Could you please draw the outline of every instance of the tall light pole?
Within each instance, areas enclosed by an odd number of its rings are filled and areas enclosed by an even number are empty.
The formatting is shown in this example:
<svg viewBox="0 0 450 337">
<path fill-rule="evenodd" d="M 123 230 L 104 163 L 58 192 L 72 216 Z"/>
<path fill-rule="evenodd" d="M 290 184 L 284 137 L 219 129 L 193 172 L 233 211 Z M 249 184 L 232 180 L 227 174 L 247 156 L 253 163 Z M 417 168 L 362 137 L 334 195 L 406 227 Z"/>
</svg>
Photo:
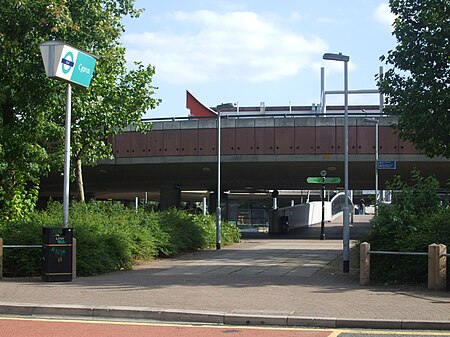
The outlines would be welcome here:
<svg viewBox="0 0 450 337">
<path fill-rule="evenodd" d="M 333 53 L 326 53 L 322 56 L 324 60 L 328 60 L 344 62 L 344 104 L 345 108 L 344 121 L 344 182 L 345 196 L 343 212 L 343 273 L 349 273 L 349 255 L 350 251 L 349 246 L 349 209 L 348 198 L 349 194 L 348 187 L 348 168 L 349 156 L 348 113 L 348 66 L 349 56 L 345 55 L 341 53 L 337 54 Z"/>
<path fill-rule="evenodd" d="M 375 215 L 377 214 L 379 198 L 379 183 L 378 172 L 379 150 L 379 120 L 375 118 L 366 118 L 363 120 L 369 123 L 375 124 Z"/>
<path fill-rule="evenodd" d="M 46 73 L 48 77 L 57 79 L 67 83 L 66 94 L 65 140 L 64 170 L 63 205 L 63 227 L 68 227 L 69 213 L 69 199 L 70 193 L 69 189 L 70 157 L 71 114 L 72 110 L 72 89 L 71 84 L 75 84 L 84 87 L 89 87 L 92 78 L 96 63 L 96 58 L 93 56 L 61 41 L 47 41 L 39 45 Z"/>
<path fill-rule="evenodd" d="M 218 120 L 217 127 L 217 197 L 216 220 L 216 249 L 219 250 L 221 249 L 221 197 L 220 199 L 221 191 L 221 110 L 234 107 L 233 103 L 224 103 L 216 106 L 217 114 L 217 122 Z"/>
</svg>

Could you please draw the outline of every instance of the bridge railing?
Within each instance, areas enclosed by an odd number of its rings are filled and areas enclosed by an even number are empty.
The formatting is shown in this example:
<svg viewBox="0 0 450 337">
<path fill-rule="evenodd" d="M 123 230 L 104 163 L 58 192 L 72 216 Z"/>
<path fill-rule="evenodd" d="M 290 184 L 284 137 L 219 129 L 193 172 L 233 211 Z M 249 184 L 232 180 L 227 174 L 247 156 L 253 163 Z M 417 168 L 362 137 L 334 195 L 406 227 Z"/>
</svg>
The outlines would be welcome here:
<svg viewBox="0 0 450 337">
<path fill-rule="evenodd" d="M 253 114 L 242 114 L 238 113 L 234 114 L 222 114 L 220 119 L 237 119 L 260 118 L 288 118 L 311 117 L 344 117 L 346 113 L 342 112 L 328 112 L 325 114 L 318 112 L 303 112 L 299 113 L 275 113 Z M 170 117 L 148 118 L 143 118 L 142 121 L 145 122 L 153 122 L 176 121 L 206 120 L 210 120 L 217 119 L 217 116 L 182 116 L 178 117 Z M 366 111 L 366 112 L 357 111 L 359 112 L 349 112 L 348 115 L 350 117 L 387 117 L 387 115 L 383 113 Z"/>
</svg>

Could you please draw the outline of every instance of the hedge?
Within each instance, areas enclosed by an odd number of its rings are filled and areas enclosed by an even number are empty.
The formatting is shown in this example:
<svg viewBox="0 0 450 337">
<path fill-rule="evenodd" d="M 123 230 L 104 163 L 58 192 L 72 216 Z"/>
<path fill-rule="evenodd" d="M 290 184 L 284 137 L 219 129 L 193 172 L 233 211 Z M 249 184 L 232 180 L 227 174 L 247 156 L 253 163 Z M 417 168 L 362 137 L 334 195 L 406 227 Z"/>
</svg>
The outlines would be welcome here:
<svg viewBox="0 0 450 337">
<path fill-rule="evenodd" d="M 160 257 L 168 257 L 184 252 L 215 247 L 215 217 L 207 215 L 195 215 L 184 211 L 173 209 L 161 212 L 151 212 L 140 209 L 136 210 L 128 208 L 117 202 L 104 202 L 95 201 L 87 203 L 71 203 L 69 221 L 70 227 L 74 228 L 74 236 L 77 240 L 77 274 L 81 276 L 88 276 L 120 270 L 128 270 L 142 261 L 147 261 Z M 43 211 L 35 211 L 26 219 L 0 224 L 0 236 L 5 244 L 42 244 L 42 227 L 61 227 L 62 219 L 62 204 L 53 201 Z M 41 254 L 33 248 L 29 249 L 4 249 L 4 276 L 35 276 L 40 275 L 41 262 Z M 222 243 L 226 245 L 240 241 L 240 232 L 236 226 L 227 222 L 222 223 Z"/>
<path fill-rule="evenodd" d="M 369 242 L 372 250 L 404 252 L 428 252 L 428 245 L 433 243 L 444 244 L 450 249 L 450 209 L 448 197 L 444 192 L 439 198 L 439 183 L 435 177 L 422 177 L 418 171 L 414 170 L 411 174 L 411 183 L 407 184 L 397 175 L 392 182 L 387 185 L 393 192 L 392 204 L 383 204 L 379 206 L 378 213 L 371 221 L 371 228 L 363 241 Z M 371 259 L 371 281 L 387 284 L 427 284 L 427 256 L 414 257 L 406 256 L 383 256 L 374 255 Z M 448 270 L 448 278 L 450 279 L 450 270 Z"/>
</svg>

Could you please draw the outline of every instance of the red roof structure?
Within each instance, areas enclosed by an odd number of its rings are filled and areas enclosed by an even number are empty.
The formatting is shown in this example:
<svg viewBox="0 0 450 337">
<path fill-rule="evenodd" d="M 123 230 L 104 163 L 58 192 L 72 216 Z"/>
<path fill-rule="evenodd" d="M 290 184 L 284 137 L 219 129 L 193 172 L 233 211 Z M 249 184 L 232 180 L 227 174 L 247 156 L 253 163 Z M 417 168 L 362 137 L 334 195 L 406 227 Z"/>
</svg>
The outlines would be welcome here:
<svg viewBox="0 0 450 337">
<path fill-rule="evenodd" d="M 190 116 L 195 117 L 205 118 L 206 117 L 211 117 L 215 119 L 217 117 L 217 113 L 213 110 L 207 107 L 196 98 L 192 93 L 187 90 L 186 93 L 186 108 L 190 110 Z"/>
</svg>

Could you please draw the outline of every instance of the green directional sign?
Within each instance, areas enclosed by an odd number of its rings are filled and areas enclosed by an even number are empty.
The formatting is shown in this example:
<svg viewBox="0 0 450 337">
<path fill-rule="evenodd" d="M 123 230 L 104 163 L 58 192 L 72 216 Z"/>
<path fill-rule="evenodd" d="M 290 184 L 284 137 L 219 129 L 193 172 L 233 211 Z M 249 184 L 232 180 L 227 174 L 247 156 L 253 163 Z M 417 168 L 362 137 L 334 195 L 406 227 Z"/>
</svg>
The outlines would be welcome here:
<svg viewBox="0 0 450 337">
<path fill-rule="evenodd" d="M 323 184 L 321 183 L 328 184 L 337 184 L 341 182 L 341 179 L 338 177 L 308 177 L 307 180 L 308 183 L 315 184 Z"/>
<path fill-rule="evenodd" d="M 341 179 L 338 177 L 326 177 L 325 179 L 325 183 L 333 184 L 337 184 L 341 182 Z"/>
</svg>

